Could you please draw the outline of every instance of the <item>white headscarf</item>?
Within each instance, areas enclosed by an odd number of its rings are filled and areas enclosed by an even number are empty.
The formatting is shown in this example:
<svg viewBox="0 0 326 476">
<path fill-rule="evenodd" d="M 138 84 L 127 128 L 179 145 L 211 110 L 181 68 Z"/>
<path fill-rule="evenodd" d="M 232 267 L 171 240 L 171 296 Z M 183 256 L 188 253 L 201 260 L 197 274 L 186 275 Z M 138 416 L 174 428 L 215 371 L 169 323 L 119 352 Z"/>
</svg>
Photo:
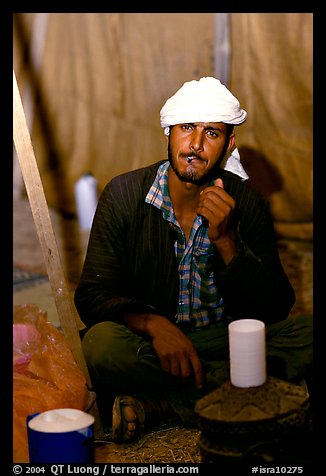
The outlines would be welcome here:
<svg viewBox="0 0 326 476">
<path fill-rule="evenodd" d="M 240 160 L 240 156 L 239 152 L 237 148 L 234 148 L 231 154 L 230 155 L 225 157 L 222 162 L 220 166 L 220 167 L 233 173 L 241 177 L 243 181 L 248 179 L 249 177 L 242 165 Z"/>
<path fill-rule="evenodd" d="M 211 77 L 204 77 L 198 80 L 194 80 L 184 83 L 182 87 L 171 97 L 165 103 L 160 112 L 160 123 L 163 128 L 182 123 L 205 122 L 221 122 L 229 124 L 238 125 L 244 122 L 247 116 L 247 112 L 241 108 L 238 100 L 218 79 Z"/>
<path fill-rule="evenodd" d="M 193 80 L 184 83 L 182 87 L 171 97 L 166 101 L 160 112 L 160 123 L 164 130 L 164 134 L 169 135 L 169 127 L 176 124 L 200 122 L 222 122 L 228 124 L 238 125 L 243 123 L 247 117 L 247 112 L 240 108 L 240 104 L 238 100 L 218 79 L 211 77 L 204 77 L 198 80 Z M 238 149 L 234 149 L 230 156 L 224 161 L 222 167 L 238 175 L 245 181 L 248 177 L 241 164 Z"/>
</svg>

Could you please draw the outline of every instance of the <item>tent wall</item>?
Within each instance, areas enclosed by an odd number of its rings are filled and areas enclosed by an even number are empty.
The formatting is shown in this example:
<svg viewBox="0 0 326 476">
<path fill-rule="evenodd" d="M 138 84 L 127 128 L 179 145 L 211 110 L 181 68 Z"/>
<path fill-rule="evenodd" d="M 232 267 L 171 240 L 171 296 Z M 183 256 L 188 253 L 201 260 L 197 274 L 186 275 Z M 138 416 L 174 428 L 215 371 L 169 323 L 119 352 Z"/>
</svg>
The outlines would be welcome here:
<svg viewBox="0 0 326 476">
<path fill-rule="evenodd" d="M 116 174 L 147 165 L 166 156 L 166 143 L 159 121 L 159 111 L 165 101 L 184 81 L 214 74 L 218 69 L 216 62 L 216 29 L 218 13 L 20 13 L 14 15 L 14 66 L 23 97 L 28 85 L 34 93 L 34 120 L 31 125 L 31 135 L 47 199 L 50 206 L 67 213 L 76 213 L 73 184 L 85 171 L 92 171 L 99 183 L 99 191 Z M 225 16 L 229 22 L 231 56 L 229 86 L 248 113 L 248 122 L 236 129 L 238 147 L 253 184 L 269 198 L 280 235 L 311 239 L 312 232 L 312 13 L 233 13 Z M 39 45 L 37 62 L 33 61 L 31 45 L 41 23 L 44 33 L 38 37 Z M 46 15 L 46 33 L 40 19 L 39 15 Z"/>
<path fill-rule="evenodd" d="M 244 127 L 238 128 L 238 144 L 246 169 L 255 185 L 270 199 L 278 230 L 281 235 L 303 238 L 312 236 L 312 218 L 313 156 L 312 130 L 313 42 L 313 15 L 305 13 L 281 13 L 247 14 L 231 14 L 232 24 L 232 78 L 231 83 L 236 94 L 248 111 L 248 119 Z"/>
</svg>

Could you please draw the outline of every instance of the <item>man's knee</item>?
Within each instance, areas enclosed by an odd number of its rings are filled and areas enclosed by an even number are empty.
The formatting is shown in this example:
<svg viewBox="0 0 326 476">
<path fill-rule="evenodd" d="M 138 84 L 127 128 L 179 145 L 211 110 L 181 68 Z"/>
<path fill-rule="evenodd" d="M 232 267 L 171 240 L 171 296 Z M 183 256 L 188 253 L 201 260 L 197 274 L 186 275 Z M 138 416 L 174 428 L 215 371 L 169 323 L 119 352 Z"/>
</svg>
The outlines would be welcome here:
<svg viewBox="0 0 326 476">
<path fill-rule="evenodd" d="M 82 346 L 86 361 L 92 363 L 92 365 L 102 365 L 107 359 L 114 358 L 114 354 L 118 351 L 119 343 L 117 336 L 116 324 L 110 321 L 106 321 L 95 325 L 88 330 L 84 336 L 82 342 Z"/>
<path fill-rule="evenodd" d="M 92 368 L 112 370 L 113 372 L 116 367 L 119 371 L 123 367 L 127 367 L 135 365 L 138 357 L 138 352 L 141 347 L 142 341 L 141 337 L 134 333 L 124 326 L 110 321 L 106 321 L 95 325 L 87 331 L 83 338 L 82 345 L 83 351 L 88 365 Z"/>
</svg>

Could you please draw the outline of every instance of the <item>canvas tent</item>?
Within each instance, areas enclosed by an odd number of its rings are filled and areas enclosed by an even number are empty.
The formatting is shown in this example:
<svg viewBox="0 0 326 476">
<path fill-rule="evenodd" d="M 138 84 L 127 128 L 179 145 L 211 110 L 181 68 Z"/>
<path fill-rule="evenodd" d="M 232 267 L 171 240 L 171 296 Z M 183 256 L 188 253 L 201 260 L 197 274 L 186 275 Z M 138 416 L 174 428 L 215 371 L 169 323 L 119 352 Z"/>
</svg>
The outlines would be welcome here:
<svg viewBox="0 0 326 476">
<path fill-rule="evenodd" d="M 276 228 L 280 236 L 312 240 L 312 205 L 313 178 L 312 159 L 313 13 L 15 13 L 14 18 L 14 64 L 48 205 L 67 214 L 76 213 L 74 183 L 84 172 L 91 171 L 98 181 L 99 191 L 116 174 L 140 167 L 166 157 L 166 143 L 159 122 L 159 111 L 166 99 L 186 80 L 215 75 L 227 84 L 248 112 L 248 121 L 236 130 L 238 146 L 243 163 L 253 184 L 270 200 Z M 24 193 L 24 186 L 14 157 L 14 193 Z"/>
</svg>

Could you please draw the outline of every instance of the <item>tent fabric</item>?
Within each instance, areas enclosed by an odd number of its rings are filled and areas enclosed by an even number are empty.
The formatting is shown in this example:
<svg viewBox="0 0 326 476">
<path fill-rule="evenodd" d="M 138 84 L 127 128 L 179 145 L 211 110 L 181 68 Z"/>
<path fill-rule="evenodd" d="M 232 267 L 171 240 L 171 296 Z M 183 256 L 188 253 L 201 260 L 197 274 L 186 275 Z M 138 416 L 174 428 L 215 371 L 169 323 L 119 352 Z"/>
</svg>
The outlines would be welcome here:
<svg viewBox="0 0 326 476">
<path fill-rule="evenodd" d="M 313 142 L 312 132 L 313 110 L 312 104 L 313 84 L 313 15 L 305 13 L 280 13 L 246 14 L 231 14 L 232 24 L 232 82 L 235 94 L 241 98 L 242 106 L 249 112 L 245 128 L 238 128 L 238 140 L 239 150 L 246 169 L 256 187 L 261 189 L 270 200 L 276 222 L 276 226 L 280 233 L 293 237 L 298 233 L 298 238 L 312 237 L 313 177 Z"/>
<path fill-rule="evenodd" d="M 113 176 L 151 163 L 166 157 L 166 140 L 159 121 L 159 112 L 164 103 L 185 81 L 213 75 L 215 69 L 216 13 L 48 13 L 45 33 L 40 38 L 42 55 L 37 68 L 33 68 L 33 58 L 26 54 L 36 35 L 37 13 L 15 13 L 14 18 L 14 67 L 22 96 L 29 85 L 34 95 L 34 119 L 31 129 L 32 140 L 49 206 L 68 213 L 77 213 L 73 185 L 84 172 L 92 172 L 98 181 L 100 191 Z M 270 201 L 279 235 L 308 239 L 312 237 L 312 45 L 313 15 L 309 13 L 229 13 L 231 38 L 231 62 L 229 87 L 248 114 L 247 122 L 236 128 L 238 150 L 252 185 L 258 188 Z"/>
</svg>

